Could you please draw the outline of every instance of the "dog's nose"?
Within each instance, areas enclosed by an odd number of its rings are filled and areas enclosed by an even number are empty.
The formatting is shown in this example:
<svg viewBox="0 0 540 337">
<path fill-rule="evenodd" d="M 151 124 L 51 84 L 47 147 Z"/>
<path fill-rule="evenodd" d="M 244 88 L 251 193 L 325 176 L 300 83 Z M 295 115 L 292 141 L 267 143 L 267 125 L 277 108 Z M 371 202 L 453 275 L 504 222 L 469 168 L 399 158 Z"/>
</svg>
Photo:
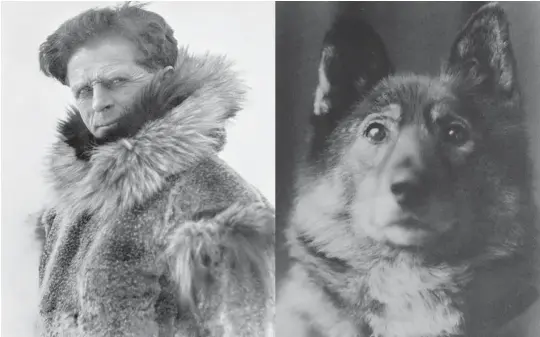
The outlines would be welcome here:
<svg viewBox="0 0 540 337">
<path fill-rule="evenodd" d="M 410 207 L 420 203 L 425 196 L 426 192 L 424 187 L 423 189 L 420 179 L 416 176 L 412 174 L 407 174 L 405 175 L 398 175 L 393 178 L 391 183 L 390 188 L 397 202 L 404 206 L 408 206 Z"/>
<path fill-rule="evenodd" d="M 417 125 L 409 125 L 400 130 L 399 137 L 386 162 L 387 176 L 390 190 L 399 204 L 404 207 L 414 207 L 421 204 L 424 201 L 429 189 L 428 168 L 432 159 L 430 146 L 426 146 L 426 142 L 422 133 L 423 132 Z"/>
</svg>

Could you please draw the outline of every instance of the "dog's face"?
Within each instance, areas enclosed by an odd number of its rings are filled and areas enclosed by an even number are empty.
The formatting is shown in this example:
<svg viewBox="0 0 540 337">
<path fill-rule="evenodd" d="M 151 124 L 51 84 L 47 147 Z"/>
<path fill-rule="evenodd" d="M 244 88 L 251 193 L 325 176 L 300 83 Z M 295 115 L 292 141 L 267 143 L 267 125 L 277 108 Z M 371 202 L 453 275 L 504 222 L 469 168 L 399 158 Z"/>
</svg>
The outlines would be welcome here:
<svg viewBox="0 0 540 337">
<path fill-rule="evenodd" d="M 346 18 L 335 24 L 325 39 L 319 71 L 319 83 L 315 100 L 314 135 L 311 159 L 319 180 L 332 180 L 346 202 L 347 224 L 354 233 L 394 247 L 419 249 L 426 248 L 454 250 L 469 244 L 466 254 L 494 242 L 517 246 L 520 229 L 513 224 L 520 208 L 520 191 L 524 177 L 526 140 L 515 72 L 515 63 L 509 40 L 508 24 L 501 9 L 495 5 L 487 5 L 473 15 L 452 46 L 449 62 L 440 76 L 392 75 L 393 69 L 378 35 L 364 24 Z"/>
<path fill-rule="evenodd" d="M 352 118 L 338 127 L 337 133 L 351 134 L 352 138 L 347 141 L 333 144 L 332 150 L 340 152 L 340 174 L 350 182 L 351 217 L 364 233 L 374 239 L 400 246 L 415 246 L 427 244 L 440 236 L 457 228 L 459 223 L 470 223 L 472 212 L 470 208 L 474 191 L 470 190 L 472 180 L 467 169 L 474 154 L 475 144 L 480 136 L 475 128 L 474 121 L 448 86 L 440 81 L 413 76 L 408 78 L 391 77 L 380 83 L 358 107 L 353 108 Z"/>
</svg>

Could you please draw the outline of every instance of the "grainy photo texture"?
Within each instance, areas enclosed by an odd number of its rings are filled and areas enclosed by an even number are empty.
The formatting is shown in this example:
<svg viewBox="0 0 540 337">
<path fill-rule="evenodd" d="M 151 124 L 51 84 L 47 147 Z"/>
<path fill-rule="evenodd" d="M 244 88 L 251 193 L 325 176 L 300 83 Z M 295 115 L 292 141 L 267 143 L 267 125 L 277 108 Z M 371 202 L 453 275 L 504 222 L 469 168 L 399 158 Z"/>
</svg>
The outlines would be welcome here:
<svg viewBox="0 0 540 337">
<path fill-rule="evenodd" d="M 278 261 L 277 336 L 282 337 L 376 337 L 492 337 L 496 336 L 531 337 L 540 335 L 537 270 L 538 240 L 538 215 L 535 207 L 534 166 L 538 126 L 538 80 L 526 77 L 528 105 L 524 106 L 522 72 L 538 71 L 539 56 L 529 53 L 522 39 L 538 39 L 538 33 L 531 29 L 535 20 L 523 13 L 529 8 L 538 11 L 538 5 L 523 7 L 518 17 L 513 4 L 451 3 L 323 3 L 311 8 L 305 4 L 277 4 L 277 83 L 291 83 L 277 92 L 278 120 L 291 118 L 302 127 L 307 140 L 295 138 L 293 151 L 281 154 L 282 145 L 278 142 L 278 195 L 292 205 L 283 211 L 278 204 L 278 221 L 285 238 Z M 515 24 L 531 36 L 518 35 L 519 49 L 514 49 L 511 28 Z M 309 95 L 287 95 L 298 85 Z M 284 179 L 295 182 L 294 190 L 282 189 Z M 535 58 L 532 62 L 517 62 L 516 50 L 523 53 L 520 58 Z M 295 174 L 279 176 L 284 167 Z M 302 47 L 294 46 L 301 35 L 304 39 Z M 293 23 L 293 17 L 302 15 L 305 20 Z M 309 29 L 315 21 L 325 28 Z M 513 12 L 512 22 L 505 8 Z M 297 73 L 288 76 L 297 64 Z M 282 160 L 299 164 L 279 164 Z"/>
<path fill-rule="evenodd" d="M 267 53 L 273 51 L 273 4 L 225 4 L 167 3 L 146 3 L 68 4 L 62 22 L 48 25 L 39 21 L 43 39 L 32 47 L 32 72 L 48 79 L 51 88 L 62 88 L 70 99 L 61 102 L 66 108 L 54 123 L 20 126 L 30 122 L 19 119 L 16 124 L 3 125 L 19 130 L 18 137 L 33 137 L 31 129 L 50 126 L 53 139 L 43 153 L 30 153 L 44 158 L 43 177 L 48 189 L 32 210 L 19 206 L 18 211 L 36 214 L 31 224 L 2 222 L 4 238 L 8 240 L 4 226 L 34 226 L 35 235 L 28 236 L 39 250 L 39 262 L 29 266 L 35 270 L 35 282 L 23 282 L 23 292 L 36 292 L 36 300 L 23 303 L 9 302 L 11 306 L 33 304 L 24 308 L 26 321 L 11 324 L 10 336 L 184 336 L 227 336 L 232 337 L 273 336 L 274 308 L 274 222 L 273 189 L 273 138 L 258 140 L 247 130 L 261 127 L 252 121 L 259 118 L 268 129 L 257 134 L 273 133 L 273 109 L 256 112 L 246 109 L 273 103 L 273 91 L 266 91 L 263 103 L 260 86 L 255 97 L 249 92 L 263 81 L 246 72 L 254 61 L 259 69 L 269 69 L 270 74 L 256 73 L 266 81 L 272 78 L 274 57 L 258 58 L 256 40 L 262 38 Z M 228 42 L 228 49 L 240 48 L 235 55 L 247 54 L 247 62 L 239 62 L 222 50 L 227 45 L 216 30 L 225 30 L 230 37 L 252 29 L 250 20 L 257 17 L 265 26 L 246 36 L 244 44 Z M 41 108 L 31 112 L 36 115 L 48 113 L 47 101 L 65 99 L 53 94 L 35 97 L 29 91 L 26 100 L 38 99 Z M 230 133 L 229 122 L 249 113 L 254 116 L 241 137 L 239 125 Z M 257 146 L 231 148 L 233 155 L 223 153 L 231 134 Z M 201 27 L 214 32 L 205 42 L 204 50 L 190 48 L 188 34 L 194 40 L 205 34 Z M 213 18 L 220 12 L 236 23 L 226 26 Z M 7 67 L 13 66 L 16 50 L 3 50 L 1 56 L 8 55 Z M 8 12 L 14 14 L 30 7 L 10 2 Z M 8 107 L 2 105 L 2 115 L 18 115 Z M 10 43 L 17 30 L 3 31 Z M 43 186 L 22 187 L 28 195 Z M 64 4 L 51 4 L 49 10 L 60 11 Z M 8 99 L 6 85 L 3 81 L 2 101 Z M 262 152 L 267 156 L 257 163 L 253 162 Z"/>
</svg>

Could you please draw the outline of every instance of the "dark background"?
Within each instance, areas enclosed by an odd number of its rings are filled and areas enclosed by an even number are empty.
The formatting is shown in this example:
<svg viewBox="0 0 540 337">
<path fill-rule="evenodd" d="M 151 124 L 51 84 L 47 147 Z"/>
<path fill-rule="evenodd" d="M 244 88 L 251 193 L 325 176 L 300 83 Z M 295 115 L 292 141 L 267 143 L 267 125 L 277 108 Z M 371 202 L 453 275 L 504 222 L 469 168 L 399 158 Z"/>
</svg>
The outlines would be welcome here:
<svg viewBox="0 0 540 337">
<path fill-rule="evenodd" d="M 295 163 L 305 150 L 305 132 L 312 109 L 314 94 L 317 83 L 317 71 L 322 40 L 335 15 L 341 11 L 352 11 L 370 23 L 382 37 L 390 57 L 398 72 L 409 72 L 437 74 L 443 61 L 447 59 L 453 39 L 469 17 L 484 2 L 357 2 L 353 3 L 337 2 L 276 2 L 276 129 L 278 133 L 276 144 L 276 179 L 277 237 L 276 262 L 277 272 L 276 281 L 278 285 L 288 267 L 287 251 L 283 244 L 282 232 L 287 223 L 293 194 Z M 502 7 L 506 10 L 510 22 L 511 38 L 518 63 L 518 72 L 524 96 L 525 107 L 528 114 L 533 157 L 537 168 L 540 168 L 540 115 L 538 111 L 540 104 L 540 2 L 502 2 Z M 515 323 L 521 331 L 520 336 L 540 337 L 540 304 Z M 536 198 L 540 202 L 540 189 L 536 189 Z"/>
</svg>

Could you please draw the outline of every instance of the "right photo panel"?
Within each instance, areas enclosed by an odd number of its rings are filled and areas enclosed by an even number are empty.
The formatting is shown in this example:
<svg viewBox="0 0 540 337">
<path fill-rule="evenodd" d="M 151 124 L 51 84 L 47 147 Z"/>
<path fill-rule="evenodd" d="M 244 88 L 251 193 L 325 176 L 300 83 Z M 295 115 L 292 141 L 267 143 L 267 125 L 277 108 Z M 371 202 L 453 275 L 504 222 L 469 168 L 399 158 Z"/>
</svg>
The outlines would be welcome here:
<svg viewBox="0 0 540 337">
<path fill-rule="evenodd" d="M 540 154 L 540 2 L 276 2 L 276 196 L 276 337 L 540 337 L 540 242 Z"/>
</svg>

